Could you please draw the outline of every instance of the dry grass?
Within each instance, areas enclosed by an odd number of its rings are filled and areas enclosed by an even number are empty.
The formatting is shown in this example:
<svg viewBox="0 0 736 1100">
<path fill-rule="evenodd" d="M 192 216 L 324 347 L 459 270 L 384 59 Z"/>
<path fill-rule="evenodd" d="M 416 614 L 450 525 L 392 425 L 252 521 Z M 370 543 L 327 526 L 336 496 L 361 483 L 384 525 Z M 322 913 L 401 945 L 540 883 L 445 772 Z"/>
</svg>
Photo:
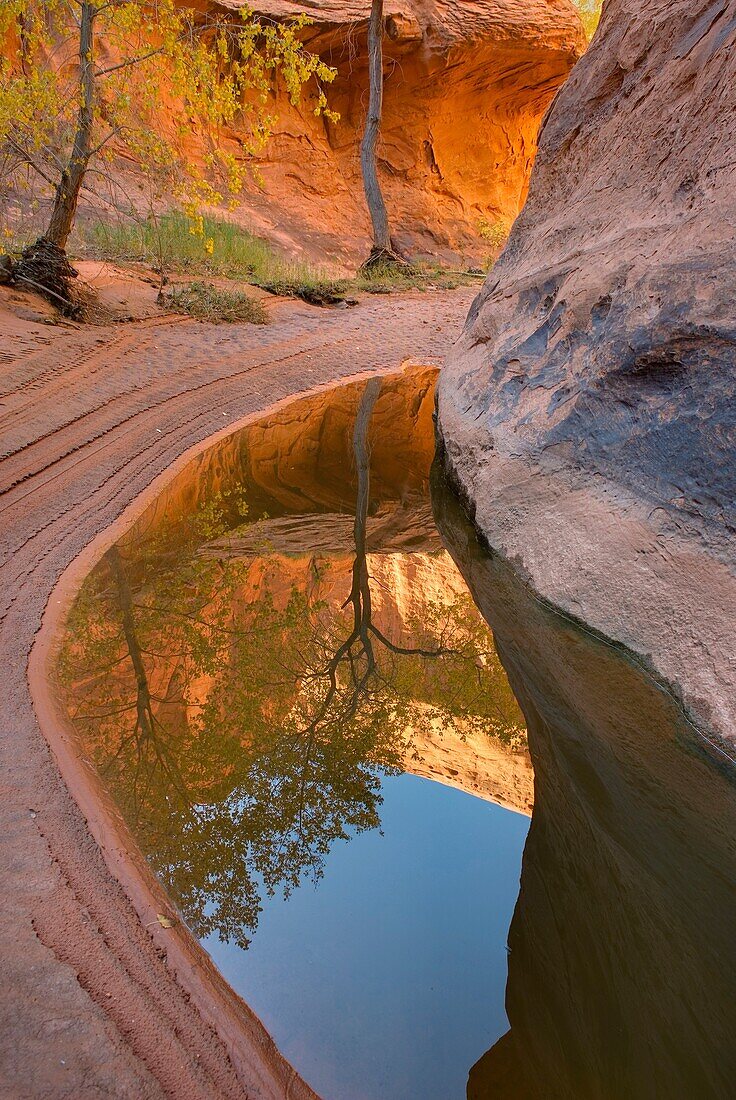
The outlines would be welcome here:
<svg viewBox="0 0 736 1100">
<path fill-rule="evenodd" d="M 85 229 L 81 243 L 87 252 L 98 258 L 115 262 L 141 262 L 158 271 L 228 278 L 257 285 L 280 282 L 288 286 L 303 285 L 312 286 L 329 280 L 325 273 L 308 265 L 290 262 L 278 256 L 270 244 L 227 220 L 204 216 L 200 233 L 193 233 L 191 221 L 183 214 L 174 212 L 157 218 L 137 222 L 95 223 Z"/>
<path fill-rule="evenodd" d="M 250 323 L 259 324 L 266 323 L 268 319 L 266 312 L 261 303 L 239 291 L 221 289 L 210 283 L 196 281 L 188 284 L 176 287 L 162 296 L 164 305 L 173 313 L 184 314 L 194 317 L 199 320 L 217 323 Z"/>
<path fill-rule="evenodd" d="M 473 279 L 460 272 L 449 272 L 437 267 L 410 264 L 377 266 L 348 279 L 333 279 L 322 269 L 286 261 L 277 254 L 270 244 L 232 223 L 212 217 L 203 218 L 203 234 L 192 234 L 190 221 L 183 214 L 171 213 L 157 219 L 136 223 L 107 224 L 99 222 L 86 229 L 82 244 L 86 252 L 97 258 L 119 263 L 141 262 L 159 272 L 186 273 L 196 277 L 223 277 L 258 286 L 274 294 L 300 298 L 315 305 L 328 305 L 350 300 L 355 293 L 381 293 L 430 288 L 453 289 Z"/>
</svg>

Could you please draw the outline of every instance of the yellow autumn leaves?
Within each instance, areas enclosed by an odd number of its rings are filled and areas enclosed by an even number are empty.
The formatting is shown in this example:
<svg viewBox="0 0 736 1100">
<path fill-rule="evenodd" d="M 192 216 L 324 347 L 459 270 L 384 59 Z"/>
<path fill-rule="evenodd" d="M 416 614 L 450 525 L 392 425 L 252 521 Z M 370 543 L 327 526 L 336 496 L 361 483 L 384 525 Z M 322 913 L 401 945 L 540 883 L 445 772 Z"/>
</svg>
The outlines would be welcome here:
<svg viewBox="0 0 736 1100">
<path fill-rule="evenodd" d="M 287 25 L 254 17 L 246 8 L 234 13 L 197 11 L 169 0 L 92 0 L 94 31 L 90 55 L 94 68 L 92 159 L 101 158 L 100 176 L 116 156 L 142 167 L 153 199 L 175 200 L 190 216 L 242 189 L 252 160 L 270 138 L 275 120 L 268 108 L 268 96 L 276 80 L 282 82 L 293 104 L 298 102 L 309 84 L 315 113 L 337 118 L 327 105 L 325 90 L 336 72 L 304 47 L 298 34 L 310 21 L 301 15 Z M 56 182 L 69 158 L 80 102 L 78 3 L 73 0 L 2 0 L 0 7 L 0 148 L 9 149 L 48 184 Z M 89 186 L 96 187 L 99 181 L 90 171 Z M 203 242 L 207 252 L 214 246 L 210 240 Z"/>
</svg>

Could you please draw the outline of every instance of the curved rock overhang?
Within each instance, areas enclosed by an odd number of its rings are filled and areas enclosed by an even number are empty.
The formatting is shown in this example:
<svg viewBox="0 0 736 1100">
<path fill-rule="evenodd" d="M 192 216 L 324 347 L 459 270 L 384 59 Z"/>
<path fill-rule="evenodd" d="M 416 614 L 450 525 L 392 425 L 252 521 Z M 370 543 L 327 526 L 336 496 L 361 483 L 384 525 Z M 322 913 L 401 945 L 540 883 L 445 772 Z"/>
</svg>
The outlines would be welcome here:
<svg viewBox="0 0 736 1100">
<path fill-rule="evenodd" d="M 573 0 L 526 0 L 491 0 L 481 5 L 469 0 L 386 0 L 385 13 L 383 122 L 379 152 L 379 171 L 397 243 L 413 253 L 486 259 L 522 207 L 536 150 L 537 131 L 546 108 L 584 50 L 586 41 Z M 370 4 L 351 1 L 305 4 L 295 0 L 260 0 L 251 6 L 257 15 L 284 21 L 306 10 L 313 23 L 302 34 L 309 48 L 338 70 L 328 92 L 330 107 L 341 115 L 337 125 L 313 115 L 314 104 L 308 94 L 299 108 L 292 108 L 283 92 L 276 92 L 272 105 L 278 118 L 273 138 L 258 165 L 265 189 L 245 199 L 287 239 L 306 240 L 307 248 L 339 259 L 368 252 L 370 225 L 363 197 L 358 151 L 365 119 L 368 89 L 366 30 Z M 218 4 L 232 11 L 243 7 L 239 0 Z"/>
</svg>

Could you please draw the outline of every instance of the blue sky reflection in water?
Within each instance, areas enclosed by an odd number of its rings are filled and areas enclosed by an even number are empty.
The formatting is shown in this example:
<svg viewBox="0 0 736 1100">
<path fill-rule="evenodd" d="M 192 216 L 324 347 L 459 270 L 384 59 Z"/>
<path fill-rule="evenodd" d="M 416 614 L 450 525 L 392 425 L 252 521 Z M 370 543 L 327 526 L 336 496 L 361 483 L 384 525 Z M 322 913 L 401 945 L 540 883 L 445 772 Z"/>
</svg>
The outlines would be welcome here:
<svg viewBox="0 0 736 1100">
<path fill-rule="evenodd" d="M 450 1100 L 464 1097 L 468 1069 L 508 1027 L 503 1004 L 507 969 L 506 937 L 518 891 L 522 853 L 529 822 L 525 816 L 433 781 L 405 775 L 383 779 L 382 834 L 372 831 L 335 845 L 317 887 L 306 881 L 286 902 L 280 895 L 266 900 L 257 931 L 247 952 L 212 938 L 206 944 L 224 975 L 261 1017 L 286 1057 L 326 1100 Z"/>
</svg>

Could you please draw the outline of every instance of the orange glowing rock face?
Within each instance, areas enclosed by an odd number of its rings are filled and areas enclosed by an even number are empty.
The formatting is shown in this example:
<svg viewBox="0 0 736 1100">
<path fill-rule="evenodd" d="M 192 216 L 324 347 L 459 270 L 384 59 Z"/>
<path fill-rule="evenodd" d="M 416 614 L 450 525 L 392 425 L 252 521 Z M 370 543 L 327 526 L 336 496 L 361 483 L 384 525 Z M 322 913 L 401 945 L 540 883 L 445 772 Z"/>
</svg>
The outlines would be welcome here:
<svg viewBox="0 0 736 1100">
<path fill-rule="evenodd" d="M 430 4 L 387 2 L 385 11 L 383 119 L 379 152 L 379 173 L 397 242 L 408 250 L 442 257 L 469 256 L 482 260 L 494 251 L 524 203 L 542 115 L 585 47 L 585 38 L 572 2 L 561 0 L 552 5 L 542 0 L 494 0 L 481 4 L 468 1 Z M 307 251 L 322 255 L 335 249 L 337 257 L 365 256 L 371 227 L 365 210 L 357 151 L 364 123 L 368 88 L 366 38 L 368 4 L 320 4 L 308 10 L 315 24 L 304 33 L 310 48 L 337 68 L 337 78 L 328 91 L 330 106 L 341 115 L 337 125 L 312 116 L 309 102 L 296 111 L 278 94 L 275 101 L 280 121 L 260 165 L 266 192 L 252 202 L 267 224 L 276 222 L 285 240 L 300 241 Z M 266 0 L 255 8 L 280 17 L 300 11 L 299 3 Z"/>
<path fill-rule="evenodd" d="M 430 5 L 389 1 L 386 5 L 384 48 L 384 102 L 378 169 L 397 243 L 413 255 L 480 263 L 495 255 L 524 202 L 542 115 L 585 47 L 585 36 L 571 0 L 489 0 L 481 5 L 468 0 Z M 291 105 L 285 88 L 277 81 L 268 100 L 268 113 L 276 120 L 268 146 L 248 163 L 256 170 L 227 216 L 293 254 L 330 269 L 352 268 L 366 257 L 370 241 L 370 224 L 363 194 L 358 152 L 364 124 L 368 89 L 366 28 L 369 3 L 324 3 L 305 5 L 287 0 L 266 0 L 251 6 L 256 16 L 286 20 L 307 8 L 312 24 L 300 33 L 310 50 L 338 71 L 335 81 L 326 88 L 330 109 L 340 115 L 338 123 L 314 114 L 319 89 L 308 85 L 298 106 Z M 180 127 L 181 113 L 172 98 L 149 123 L 175 146 L 184 162 L 203 168 L 210 149 L 191 127 Z M 130 201 L 146 214 L 150 204 L 150 188 L 126 153 L 106 167 L 112 182 L 124 185 Z M 227 151 L 242 158 L 241 134 L 237 120 L 220 135 Z M 186 6 L 238 10 L 242 3 L 197 3 L 187 0 Z M 102 42 L 99 49 L 109 63 L 115 60 Z"/>
</svg>

